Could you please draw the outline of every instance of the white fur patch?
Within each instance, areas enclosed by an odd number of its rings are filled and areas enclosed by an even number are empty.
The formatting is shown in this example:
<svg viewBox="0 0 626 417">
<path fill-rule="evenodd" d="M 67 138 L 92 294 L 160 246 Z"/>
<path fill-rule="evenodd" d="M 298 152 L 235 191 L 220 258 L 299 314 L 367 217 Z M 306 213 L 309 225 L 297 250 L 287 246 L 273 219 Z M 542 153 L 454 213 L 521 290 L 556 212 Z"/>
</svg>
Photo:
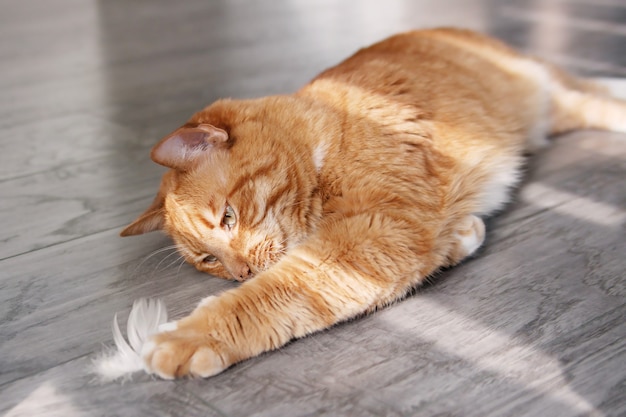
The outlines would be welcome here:
<svg viewBox="0 0 626 417">
<path fill-rule="evenodd" d="M 211 295 L 204 298 L 198 303 L 197 307 L 201 307 L 208 306 L 216 297 Z"/>
<path fill-rule="evenodd" d="M 479 218 L 475 216 L 472 216 L 473 227 L 472 230 L 474 232 L 467 234 L 463 234 L 457 233 L 456 236 L 463 248 L 467 256 L 472 254 L 483 244 L 485 235 L 485 227 L 483 221 Z"/>
<path fill-rule="evenodd" d="M 120 330 L 117 319 L 117 314 L 115 314 L 112 327 L 113 337 L 115 344 L 115 348 L 105 352 L 93 361 L 93 371 L 104 381 L 111 381 L 145 369 L 144 363 L 140 354 L 149 337 L 159 331 L 161 325 L 176 325 L 176 323 L 167 323 L 167 312 L 164 304 L 161 300 L 139 299 L 134 302 L 128 319 L 127 328 L 128 343 L 124 338 Z"/>
<path fill-rule="evenodd" d="M 510 191 L 518 182 L 520 178 L 520 173 L 519 168 L 522 163 L 522 159 L 514 156 L 503 161 L 492 169 L 489 179 L 482 187 L 480 198 L 480 206 L 477 211 L 479 215 L 489 215 L 501 209 L 510 199 Z"/>
<path fill-rule="evenodd" d="M 316 147 L 313 152 L 313 162 L 317 172 L 319 172 L 323 166 L 324 161 L 327 151 L 328 146 L 325 142 L 320 142 Z"/>
</svg>

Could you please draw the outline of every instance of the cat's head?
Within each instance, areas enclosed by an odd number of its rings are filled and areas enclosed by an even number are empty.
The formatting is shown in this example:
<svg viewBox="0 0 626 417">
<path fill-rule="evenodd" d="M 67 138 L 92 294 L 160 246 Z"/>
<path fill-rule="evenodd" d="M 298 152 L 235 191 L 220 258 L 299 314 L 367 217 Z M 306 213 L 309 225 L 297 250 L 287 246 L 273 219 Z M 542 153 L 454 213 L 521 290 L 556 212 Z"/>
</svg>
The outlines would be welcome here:
<svg viewBox="0 0 626 417">
<path fill-rule="evenodd" d="M 186 260 L 200 270 L 221 277 L 239 280 L 245 280 L 266 269 L 309 232 L 320 215 L 321 203 L 317 194 L 316 169 L 311 158 L 304 157 L 309 153 L 304 144 L 292 142 L 283 135 L 297 135 L 304 127 L 296 120 L 286 120 L 279 115 L 285 111 L 280 105 L 271 115 L 241 109 L 246 102 L 220 101 L 197 114 L 185 125 L 163 139 L 152 149 L 151 157 L 155 162 L 170 168 L 163 178 L 158 192 L 151 206 L 122 232 L 122 236 L 134 235 L 162 229 L 169 234 Z"/>
</svg>

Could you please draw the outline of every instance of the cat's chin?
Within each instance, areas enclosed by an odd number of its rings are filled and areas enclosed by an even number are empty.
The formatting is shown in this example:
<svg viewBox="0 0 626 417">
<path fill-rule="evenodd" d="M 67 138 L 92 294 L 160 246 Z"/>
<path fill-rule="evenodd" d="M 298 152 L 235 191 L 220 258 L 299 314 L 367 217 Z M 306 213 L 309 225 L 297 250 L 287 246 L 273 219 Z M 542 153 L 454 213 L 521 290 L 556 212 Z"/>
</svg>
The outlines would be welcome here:
<svg viewBox="0 0 626 417">
<path fill-rule="evenodd" d="M 240 277 L 234 278 L 232 277 L 227 279 L 234 281 L 242 283 L 254 279 L 255 275 L 250 275 L 246 277 Z"/>
<path fill-rule="evenodd" d="M 226 273 L 220 273 L 222 274 L 212 272 L 206 270 L 201 267 L 196 266 L 197 270 L 206 274 L 212 277 L 221 279 L 229 281 L 239 282 L 243 282 L 251 280 L 259 273 L 257 272 L 253 272 L 249 275 L 245 277 L 234 277 Z"/>
</svg>

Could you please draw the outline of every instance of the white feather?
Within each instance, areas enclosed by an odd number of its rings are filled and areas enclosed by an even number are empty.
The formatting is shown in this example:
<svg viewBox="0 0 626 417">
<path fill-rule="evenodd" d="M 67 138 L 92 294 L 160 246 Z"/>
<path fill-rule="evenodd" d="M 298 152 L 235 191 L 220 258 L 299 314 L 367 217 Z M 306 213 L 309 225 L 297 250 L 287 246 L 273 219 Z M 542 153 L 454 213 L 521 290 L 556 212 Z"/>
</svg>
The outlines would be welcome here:
<svg viewBox="0 0 626 417">
<path fill-rule="evenodd" d="M 159 326 L 167 322 L 167 312 L 164 304 L 161 300 L 139 299 L 134 302 L 128 319 L 127 328 L 128 343 L 123 336 L 118 325 L 117 314 L 115 314 L 112 326 L 113 339 L 116 347 L 106 351 L 94 360 L 93 367 L 95 373 L 104 381 L 111 381 L 145 369 L 140 353 L 144 344 L 150 336 L 158 332 Z"/>
</svg>

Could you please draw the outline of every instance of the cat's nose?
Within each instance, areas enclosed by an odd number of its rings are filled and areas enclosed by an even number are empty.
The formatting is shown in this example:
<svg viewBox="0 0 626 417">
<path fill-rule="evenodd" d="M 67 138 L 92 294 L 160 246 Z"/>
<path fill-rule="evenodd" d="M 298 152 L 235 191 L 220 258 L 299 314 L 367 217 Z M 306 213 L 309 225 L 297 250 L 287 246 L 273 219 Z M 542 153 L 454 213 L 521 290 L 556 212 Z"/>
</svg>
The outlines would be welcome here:
<svg viewBox="0 0 626 417">
<path fill-rule="evenodd" d="M 244 262 L 239 268 L 238 277 L 241 281 L 245 280 L 251 277 L 252 273 L 247 263 Z"/>
</svg>

